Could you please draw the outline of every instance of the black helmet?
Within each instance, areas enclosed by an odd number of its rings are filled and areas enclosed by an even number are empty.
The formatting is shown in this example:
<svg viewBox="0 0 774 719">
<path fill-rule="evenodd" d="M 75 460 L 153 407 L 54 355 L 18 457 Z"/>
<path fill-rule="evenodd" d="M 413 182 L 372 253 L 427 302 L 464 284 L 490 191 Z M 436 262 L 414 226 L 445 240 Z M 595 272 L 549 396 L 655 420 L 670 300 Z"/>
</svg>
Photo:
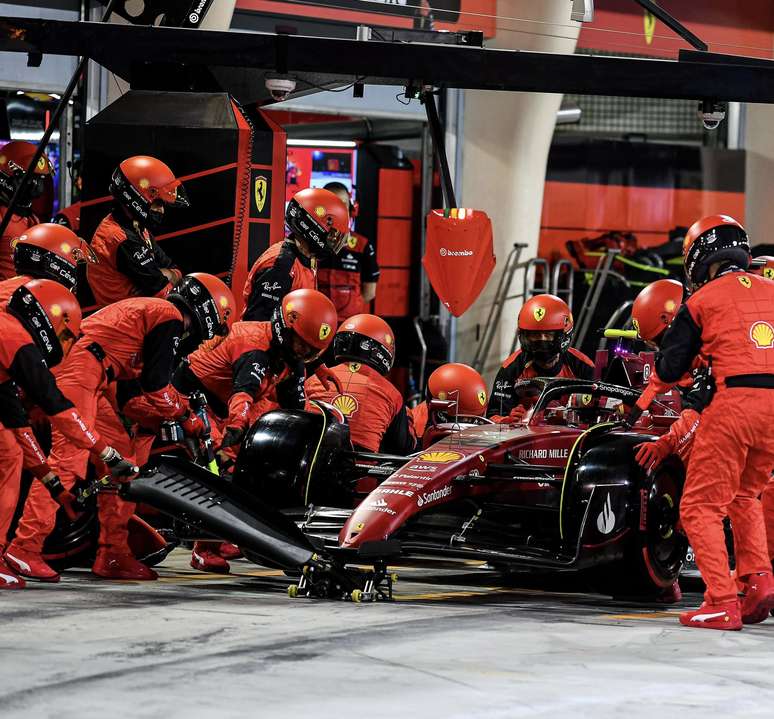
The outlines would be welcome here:
<svg viewBox="0 0 774 719">
<path fill-rule="evenodd" d="M 192 273 L 185 276 L 172 290 L 167 297 L 169 301 L 186 310 L 196 320 L 195 334 L 197 343 L 211 339 L 216 336 L 226 336 L 233 322 L 235 302 L 232 292 L 223 281 L 213 275 L 205 273 Z"/>
<path fill-rule="evenodd" d="M 686 235 L 683 245 L 685 274 L 695 288 L 707 283 L 709 269 L 712 264 L 725 262 L 746 271 L 751 261 L 749 240 L 746 232 L 740 223 L 728 215 L 713 215 L 701 219 L 693 224 Z"/>
<path fill-rule="evenodd" d="M 391 369 L 394 361 L 395 345 L 393 333 L 389 325 L 380 317 L 370 314 L 360 314 L 349 318 L 341 325 L 334 339 L 334 355 L 337 362 L 351 361 L 366 364 L 383 375 L 387 375 Z"/>
</svg>

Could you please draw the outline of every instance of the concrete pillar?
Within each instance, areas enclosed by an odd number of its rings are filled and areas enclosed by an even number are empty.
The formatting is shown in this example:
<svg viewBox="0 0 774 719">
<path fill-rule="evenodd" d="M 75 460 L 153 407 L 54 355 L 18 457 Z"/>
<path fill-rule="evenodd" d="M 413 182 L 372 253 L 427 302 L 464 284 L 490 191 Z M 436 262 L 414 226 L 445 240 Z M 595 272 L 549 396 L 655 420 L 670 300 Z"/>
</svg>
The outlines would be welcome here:
<svg viewBox="0 0 774 719">
<path fill-rule="evenodd" d="M 748 104 L 746 116 L 745 148 L 746 152 L 745 193 L 745 226 L 749 233 L 752 244 L 774 244 L 774 204 L 772 200 L 772 190 L 774 186 L 774 119 L 774 105 L 758 104 Z"/>
<path fill-rule="evenodd" d="M 537 250 L 547 156 L 562 95 L 555 94 L 519 93 L 487 91 L 466 91 L 465 98 L 462 194 L 457 200 L 460 206 L 484 209 L 492 219 L 498 266 L 480 298 L 457 322 L 456 361 L 469 362 L 475 353 L 478 332 L 482 331 L 507 254 L 514 242 L 525 242 L 530 246 L 523 257 L 535 257 Z M 567 0 L 498 0 L 498 35 L 487 45 L 503 48 L 570 53 L 574 51 L 580 24 L 569 21 L 571 5 Z M 499 334 L 492 346 L 485 369 L 488 381 L 510 350 L 520 301 L 510 301 L 505 306 Z M 528 18 L 539 23 L 509 20 L 504 17 Z"/>
</svg>

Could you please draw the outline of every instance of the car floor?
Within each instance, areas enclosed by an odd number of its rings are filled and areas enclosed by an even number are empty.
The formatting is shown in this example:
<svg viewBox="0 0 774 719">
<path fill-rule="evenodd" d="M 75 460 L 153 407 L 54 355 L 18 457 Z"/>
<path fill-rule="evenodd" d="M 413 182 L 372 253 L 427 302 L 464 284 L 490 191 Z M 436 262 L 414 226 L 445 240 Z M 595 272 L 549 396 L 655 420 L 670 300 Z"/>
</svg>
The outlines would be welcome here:
<svg viewBox="0 0 774 719">
<path fill-rule="evenodd" d="M 67 573 L 59 585 L 28 584 L 29 590 L 0 593 L 0 715 L 3 719 L 56 717 L 62 719 L 289 717 L 439 717 L 450 718 L 582 717 L 632 719 L 657 716 L 704 717 L 721 709 L 725 716 L 770 717 L 774 703 L 774 620 L 735 633 L 684 629 L 676 622 L 679 608 L 698 606 L 701 595 L 688 592 L 680 606 L 657 607 L 575 592 L 568 579 L 554 578 L 547 589 L 527 578 L 508 580 L 473 564 L 452 569 L 401 568 L 394 603 L 360 604 L 287 598 L 288 579 L 280 573 L 237 560 L 230 576 L 201 574 L 188 567 L 189 553 L 179 548 L 160 566 L 160 581 L 149 583 L 99 581 L 84 571 Z"/>
</svg>

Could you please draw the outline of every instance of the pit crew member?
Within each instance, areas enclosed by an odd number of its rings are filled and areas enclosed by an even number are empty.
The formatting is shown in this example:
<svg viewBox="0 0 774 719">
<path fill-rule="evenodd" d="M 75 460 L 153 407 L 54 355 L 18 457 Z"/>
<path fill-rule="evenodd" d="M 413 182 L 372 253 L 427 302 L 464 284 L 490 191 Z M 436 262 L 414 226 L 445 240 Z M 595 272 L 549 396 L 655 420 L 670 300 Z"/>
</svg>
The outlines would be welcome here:
<svg viewBox="0 0 774 719">
<path fill-rule="evenodd" d="M 774 422 L 774 283 L 745 271 L 750 263 L 749 241 L 745 229 L 728 215 L 713 215 L 697 221 L 688 231 L 683 248 L 686 273 L 694 290 L 665 334 L 647 392 L 676 384 L 688 371 L 697 355 L 711 356 L 717 391 L 704 412 L 694 439 L 680 508 L 681 520 L 707 588 L 702 608 L 680 615 L 683 626 L 727 630 L 740 630 L 744 624 L 764 621 L 774 604 L 774 585 L 767 548 L 763 510 L 759 496 L 769 480 L 774 464 L 774 436 L 759 429 Z M 733 524 L 738 577 L 745 589 L 740 604 L 736 584 L 730 573 L 722 521 L 727 515 Z"/>
<path fill-rule="evenodd" d="M 338 255 L 320 258 L 317 274 L 318 289 L 332 299 L 337 311 L 339 323 L 357 314 L 368 312 L 369 304 L 376 296 L 376 288 L 380 273 L 374 248 L 367 238 L 357 233 L 350 231 L 347 235 L 345 244 Z M 339 182 L 332 182 L 325 185 L 324 189 L 333 192 L 349 209 L 350 221 L 357 216 L 358 208 L 353 202 L 346 186 Z"/>
<path fill-rule="evenodd" d="M 102 306 L 131 297 L 165 297 L 183 275 L 157 243 L 152 234 L 160 228 L 167 207 L 188 207 L 189 203 L 183 186 L 166 164 L 156 158 L 145 156 L 133 156 L 121 162 L 112 175 L 109 191 L 114 199 L 112 210 L 102 221 L 95 232 L 91 245 L 99 262 L 88 267 L 87 277 L 97 303 Z"/>
<path fill-rule="evenodd" d="M 166 298 L 133 298 L 120 301 L 97 312 L 82 323 L 83 333 L 58 372 L 57 381 L 63 393 L 73 403 L 87 423 L 95 423 L 100 434 L 128 458 L 134 460 L 135 449 L 114 406 L 115 381 L 138 380 L 143 392 L 136 400 L 161 418 L 179 421 L 191 436 L 201 432 L 204 426 L 171 384 L 179 346 L 195 348 L 201 342 L 226 333 L 235 307 L 233 295 L 223 282 L 212 275 L 195 273 L 185 277 Z M 99 546 L 92 572 L 101 578 L 149 580 L 157 578 L 155 573 L 133 557 L 127 543 L 127 525 L 135 505 L 121 501 L 115 493 L 101 491 L 98 496 L 100 527 Z M 11 564 L 18 573 L 46 581 L 58 581 L 59 576 L 41 557 L 43 542 L 53 528 L 56 508 L 48 496 L 34 487 L 28 498 L 14 539 L 6 555 L 17 558 Z M 73 445 L 54 427 L 50 463 L 68 489 L 72 487 L 78 477 L 85 478 L 89 455 Z"/>
<path fill-rule="evenodd" d="M 542 293 L 533 297 L 522 306 L 518 316 L 518 335 L 520 348 L 505 360 L 494 381 L 486 415 L 497 422 L 519 422 L 528 409 L 516 401 L 513 392 L 514 384 L 520 380 L 535 377 L 559 377 L 592 379 L 594 363 L 581 352 L 569 346 L 572 338 L 573 318 L 569 306 L 557 296 Z"/>
<path fill-rule="evenodd" d="M 23 588 L 25 582 L 11 569 L 17 565 L 14 556 L 2 558 L 7 540 L 7 533 L 17 505 L 22 468 L 26 468 L 40 481 L 43 493 L 56 509 L 57 504 L 64 507 L 70 516 L 74 518 L 73 497 L 63 486 L 57 474 L 50 466 L 32 431 L 26 411 L 18 395 L 17 387 L 48 416 L 55 430 L 81 451 L 108 461 L 114 474 L 122 476 L 130 466 L 113 448 L 109 447 L 88 422 L 62 393 L 49 368 L 55 367 L 66 357 L 80 330 L 81 309 L 76 299 L 67 289 L 50 280 L 31 280 L 17 288 L 0 314 L 0 331 L 2 338 L 0 345 L 0 588 Z"/>
</svg>

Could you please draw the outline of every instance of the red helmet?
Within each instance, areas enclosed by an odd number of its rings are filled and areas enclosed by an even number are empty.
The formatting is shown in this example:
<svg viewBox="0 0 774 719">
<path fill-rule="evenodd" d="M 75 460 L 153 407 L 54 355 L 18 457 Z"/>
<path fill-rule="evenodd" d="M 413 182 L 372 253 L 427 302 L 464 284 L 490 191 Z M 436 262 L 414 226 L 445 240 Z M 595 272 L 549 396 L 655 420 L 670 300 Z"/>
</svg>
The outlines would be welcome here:
<svg viewBox="0 0 774 719">
<path fill-rule="evenodd" d="M 186 275 L 170 292 L 166 298 L 191 315 L 196 324 L 196 344 L 211 339 L 216 336 L 226 336 L 234 320 L 235 300 L 231 291 L 221 279 L 210 274 L 197 272 Z"/>
<path fill-rule="evenodd" d="M 371 367 L 383 375 L 387 375 L 392 368 L 395 352 L 395 341 L 393 332 L 389 325 L 380 317 L 370 314 L 359 314 L 347 319 L 341 326 L 336 334 L 334 341 L 334 355 L 337 362 L 350 361 L 362 363 Z"/>
<path fill-rule="evenodd" d="M 748 268 L 751 260 L 749 240 L 746 232 L 740 223 L 730 216 L 720 214 L 702 218 L 692 225 L 686 234 L 683 244 L 685 274 L 695 288 L 707 282 L 709 269 L 712 264 L 722 262 L 729 262 L 744 270 Z"/>
<path fill-rule="evenodd" d="M 634 302 L 632 309 L 632 322 L 641 339 L 648 341 L 655 341 L 671 323 L 683 299 L 683 287 L 681 283 L 670 279 L 663 279 L 650 284 L 640 292 Z"/>
<path fill-rule="evenodd" d="M 457 414 L 481 416 L 486 412 L 488 398 L 486 386 L 483 377 L 470 366 L 459 363 L 448 363 L 436 369 L 430 376 L 428 380 L 428 393 L 431 399 L 450 400 L 456 400 L 458 409 Z"/>
<path fill-rule="evenodd" d="M 528 355 L 546 361 L 567 351 L 571 342 L 573 326 L 573 318 L 569 306 L 556 295 L 542 294 L 533 297 L 522 306 L 518 316 L 518 335 L 521 348 Z M 548 339 L 545 334 L 551 334 Z"/>
<path fill-rule="evenodd" d="M 15 269 L 18 274 L 57 281 L 71 291 L 75 291 L 77 283 L 77 263 L 85 261 L 97 263 L 97 259 L 89 245 L 68 228 L 56 223 L 42 223 L 31 227 L 13 241 L 13 257 Z"/>
<path fill-rule="evenodd" d="M 346 205 L 331 191 L 318 188 L 307 188 L 297 193 L 291 198 L 286 211 L 285 220 L 293 235 L 304 240 L 317 255 L 338 254 L 343 246 L 349 231 L 349 213 Z"/>
<path fill-rule="evenodd" d="M 59 283 L 44 279 L 34 279 L 17 288 L 12 295 L 8 303 L 8 311 L 18 319 L 29 333 L 43 356 L 49 368 L 56 366 L 69 351 L 79 335 L 82 316 L 80 305 L 74 295 Z"/>
<path fill-rule="evenodd" d="M 160 201 L 169 206 L 188 207 L 189 203 L 185 190 L 170 168 L 163 161 L 147 156 L 133 156 L 123 161 L 113 173 L 109 189 L 110 193 L 122 207 L 144 227 L 154 229 L 159 227 L 163 219 L 163 212 L 151 208 L 155 202 Z"/>
<path fill-rule="evenodd" d="M 37 149 L 35 144 L 23 141 L 11 141 L 0 149 L 0 202 L 9 203 Z M 47 156 L 43 154 L 35 166 L 33 179 L 25 196 L 19 198 L 17 207 L 22 210 L 26 210 L 30 208 L 33 199 L 40 196 L 43 192 L 44 188 L 43 182 L 45 177 L 53 174 L 53 168 Z"/>
<path fill-rule="evenodd" d="M 307 363 L 316 359 L 327 349 L 334 337 L 333 329 L 337 322 L 337 313 L 330 299 L 318 291 L 309 289 L 299 289 L 291 292 L 284 296 L 279 306 L 275 309 L 272 321 L 274 337 L 283 350 L 283 354 L 291 361 L 301 360 Z"/>
<path fill-rule="evenodd" d="M 757 274 L 766 278 L 774 280 L 774 257 L 762 255 L 753 258 L 749 271 L 749 272 Z"/>
</svg>

